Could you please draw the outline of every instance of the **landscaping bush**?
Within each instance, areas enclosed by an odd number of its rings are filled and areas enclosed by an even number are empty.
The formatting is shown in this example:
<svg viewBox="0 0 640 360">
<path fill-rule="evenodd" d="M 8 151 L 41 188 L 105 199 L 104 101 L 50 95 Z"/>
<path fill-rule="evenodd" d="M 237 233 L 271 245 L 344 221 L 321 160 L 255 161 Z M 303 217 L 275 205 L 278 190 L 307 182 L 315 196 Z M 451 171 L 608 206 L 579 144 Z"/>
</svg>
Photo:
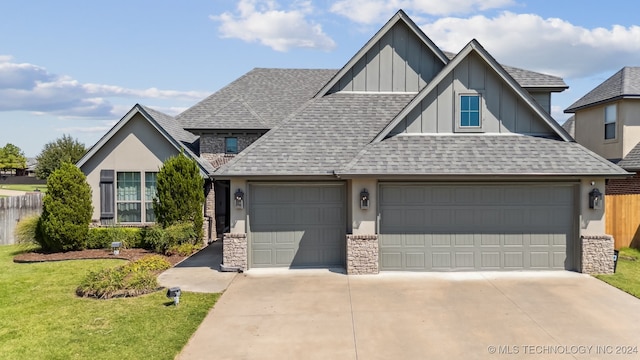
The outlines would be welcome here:
<svg viewBox="0 0 640 360">
<path fill-rule="evenodd" d="M 144 243 L 148 245 L 152 250 L 158 253 L 167 255 L 178 254 L 188 252 L 188 256 L 193 253 L 192 249 L 199 243 L 199 239 L 198 235 L 194 229 L 192 224 L 186 223 L 176 223 L 176 224 L 163 228 L 158 225 L 154 225 L 146 230 L 144 238 Z M 182 245 L 190 245 L 190 247 L 184 246 Z"/>
<path fill-rule="evenodd" d="M 36 244 L 40 245 L 40 240 L 38 236 L 38 223 L 40 218 L 39 214 L 26 217 L 22 218 L 17 224 L 14 230 L 14 239 L 17 244 Z"/>
<path fill-rule="evenodd" d="M 171 246 L 166 252 L 166 255 L 170 255 L 189 256 L 191 255 L 202 248 L 202 246 L 200 245 L 196 245 L 188 243 L 183 243 L 185 244 Z"/>
<path fill-rule="evenodd" d="M 61 251 L 80 250 L 85 249 L 88 229 L 93 211 L 91 203 L 91 190 L 83 173 L 75 166 L 65 162 L 61 167 L 50 175 L 47 181 L 47 192 L 43 200 L 43 211 L 39 222 L 42 238 L 42 250 L 56 252 Z"/>
<path fill-rule="evenodd" d="M 115 268 L 110 268 L 89 272 L 76 290 L 77 295 L 83 297 L 91 297 L 101 299 L 107 299 L 117 297 L 131 297 L 149 293 L 159 290 L 156 277 L 156 273 L 171 267 L 170 263 L 158 255 L 151 255 Z"/>
<path fill-rule="evenodd" d="M 110 248 L 112 242 L 121 242 L 124 249 L 125 248 L 144 248 L 144 231 L 140 228 L 107 227 L 101 227 L 99 228 L 90 228 L 88 233 L 86 247 L 89 249 L 101 249 Z"/>
<path fill-rule="evenodd" d="M 201 175 L 196 162 L 182 153 L 165 161 L 157 176 L 157 197 L 153 199 L 153 207 L 158 223 L 165 228 L 178 223 L 188 223 L 193 229 L 197 238 L 202 238 L 203 232 L 203 214 L 202 210 L 204 203 L 204 180 Z"/>
</svg>

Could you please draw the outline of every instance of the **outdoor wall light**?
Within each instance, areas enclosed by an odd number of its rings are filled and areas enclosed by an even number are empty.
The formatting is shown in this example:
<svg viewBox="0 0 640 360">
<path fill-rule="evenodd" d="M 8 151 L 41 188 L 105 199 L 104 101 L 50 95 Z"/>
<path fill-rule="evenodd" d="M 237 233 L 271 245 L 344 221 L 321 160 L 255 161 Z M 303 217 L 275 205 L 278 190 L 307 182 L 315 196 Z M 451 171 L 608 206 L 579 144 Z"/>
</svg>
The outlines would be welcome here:
<svg viewBox="0 0 640 360">
<path fill-rule="evenodd" d="M 235 205 L 236 209 L 243 209 L 244 207 L 244 192 L 240 189 L 238 189 L 235 193 Z"/>
<path fill-rule="evenodd" d="M 172 287 L 168 289 L 166 294 L 167 298 L 171 298 L 176 306 L 179 304 L 179 298 L 181 294 L 181 289 L 178 287 Z"/>
<path fill-rule="evenodd" d="M 598 188 L 594 188 L 590 193 L 589 191 L 589 208 L 592 209 L 602 209 L 603 199 L 603 195 L 599 190 Z"/>
<path fill-rule="evenodd" d="M 112 241 L 111 246 L 113 253 L 113 255 L 119 255 L 120 247 L 121 249 L 122 243 L 120 242 L 113 242 Z"/>
<path fill-rule="evenodd" d="M 370 199 L 369 193 L 366 188 L 362 190 L 360 194 L 360 208 L 363 209 L 369 209 Z"/>
</svg>

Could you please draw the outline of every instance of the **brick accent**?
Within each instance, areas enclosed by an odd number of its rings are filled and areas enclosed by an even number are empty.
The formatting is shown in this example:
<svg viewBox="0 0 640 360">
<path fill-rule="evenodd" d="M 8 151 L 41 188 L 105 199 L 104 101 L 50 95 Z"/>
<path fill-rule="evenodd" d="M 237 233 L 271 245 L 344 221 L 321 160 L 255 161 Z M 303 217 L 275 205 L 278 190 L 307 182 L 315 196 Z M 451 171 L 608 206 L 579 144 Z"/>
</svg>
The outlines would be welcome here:
<svg viewBox="0 0 640 360">
<path fill-rule="evenodd" d="M 231 268 L 235 267 L 242 271 L 247 269 L 247 233 L 225 233 L 223 239 L 223 266 L 227 268 Z"/>
<path fill-rule="evenodd" d="M 347 247 L 346 251 L 347 255 L 347 274 L 359 275 L 364 274 L 379 274 L 379 258 L 378 235 L 358 235 L 348 234 L 346 238 Z"/>
<path fill-rule="evenodd" d="M 228 162 L 236 156 L 233 154 L 225 154 L 225 137 L 237 137 L 238 141 L 238 152 L 242 151 L 261 136 L 261 134 L 211 134 L 205 133 L 200 135 L 200 153 L 202 157 L 210 162 L 214 168 L 218 168 Z"/>
<path fill-rule="evenodd" d="M 581 272 L 589 274 L 612 274 L 614 269 L 614 263 L 613 259 L 614 253 L 614 240 L 612 236 L 603 234 L 604 235 L 585 235 L 581 236 L 582 250 L 582 261 Z"/>
<path fill-rule="evenodd" d="M 640 175 L 637 171 L 633 177 L 625 178 L 621 178 L 611 179 L 607 180 L 605 191 L 605 195 L 612 195 L 635 194 L 640 194 Z"/>
<path fill-rule="evenodd" d="M 213 182 L 207 181 L 205 185 L 205 189 L 204 220 L 204 241 L 215 240 L 217 236 L 216 230 L 215 207 L 215 192 L 213 186 Z"/>
</svg>

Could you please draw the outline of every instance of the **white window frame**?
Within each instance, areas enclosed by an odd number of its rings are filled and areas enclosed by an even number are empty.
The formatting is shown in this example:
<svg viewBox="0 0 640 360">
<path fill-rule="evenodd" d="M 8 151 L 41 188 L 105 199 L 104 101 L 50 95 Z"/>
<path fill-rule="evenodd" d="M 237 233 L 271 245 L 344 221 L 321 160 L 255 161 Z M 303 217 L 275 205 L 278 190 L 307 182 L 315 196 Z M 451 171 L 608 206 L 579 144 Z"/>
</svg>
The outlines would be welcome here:
<svg viewBox="0 0 640 360">
<path fill-rule="evenodd" d="M 604 111 L 604 128 L 603 126 L 604 134 L 604 141 L 613 141 L 617 139 L 617 132 L 618 128 L 617 123 L 617 104 L 613 104 L 605 106 Z M 613 125 L 614 130 L 613 131 L 613 137 L 608 138 L 607 135 L 607 130 L 606 132 L 607 127 Z"/>
<path fill-rule="evenodd" d="M 454 118 L 455 124 L 455 132 L 464 133 L 473 133 L 484 132 L 484 114 L 486 110 L 484 95 L 484 91 L 469 90 L 461 92 L 457 92 L 455 95 L 455 114 Z M 475 96 L 479 97 L 479 126 L 461 126 L 461 115 L 462 109 L 461 104 L 461 100 L 463 96 Z"/>
</svg>

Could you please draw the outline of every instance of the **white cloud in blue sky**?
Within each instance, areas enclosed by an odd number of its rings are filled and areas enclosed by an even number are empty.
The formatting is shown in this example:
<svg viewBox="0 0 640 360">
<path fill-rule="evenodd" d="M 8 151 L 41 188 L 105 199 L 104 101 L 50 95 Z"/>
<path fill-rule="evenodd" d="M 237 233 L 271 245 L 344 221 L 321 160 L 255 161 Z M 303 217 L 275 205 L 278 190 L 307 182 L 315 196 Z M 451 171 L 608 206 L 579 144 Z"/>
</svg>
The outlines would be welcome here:
<svg viewBox="0 0 640 360">
<path fill-rule="evenodd" d="M 236 38 L 249 42 L 258 42 L 277 51 L 287 51 L 293 48 L 308 48 L 328 51 L 333 49 L 337 43 L 323 32 L 321 25 L 309 19 L 313 12 L 311 1 L 295 2 L 286 10 L 281 9 L 279 4 L 275 1 L 261 0 L 239 0 L 236 12 L 225 12 L 219 15 L 212 15 L 211 19 L 220 23 L 219 30 L 222 38 Z"/>
</svg>

